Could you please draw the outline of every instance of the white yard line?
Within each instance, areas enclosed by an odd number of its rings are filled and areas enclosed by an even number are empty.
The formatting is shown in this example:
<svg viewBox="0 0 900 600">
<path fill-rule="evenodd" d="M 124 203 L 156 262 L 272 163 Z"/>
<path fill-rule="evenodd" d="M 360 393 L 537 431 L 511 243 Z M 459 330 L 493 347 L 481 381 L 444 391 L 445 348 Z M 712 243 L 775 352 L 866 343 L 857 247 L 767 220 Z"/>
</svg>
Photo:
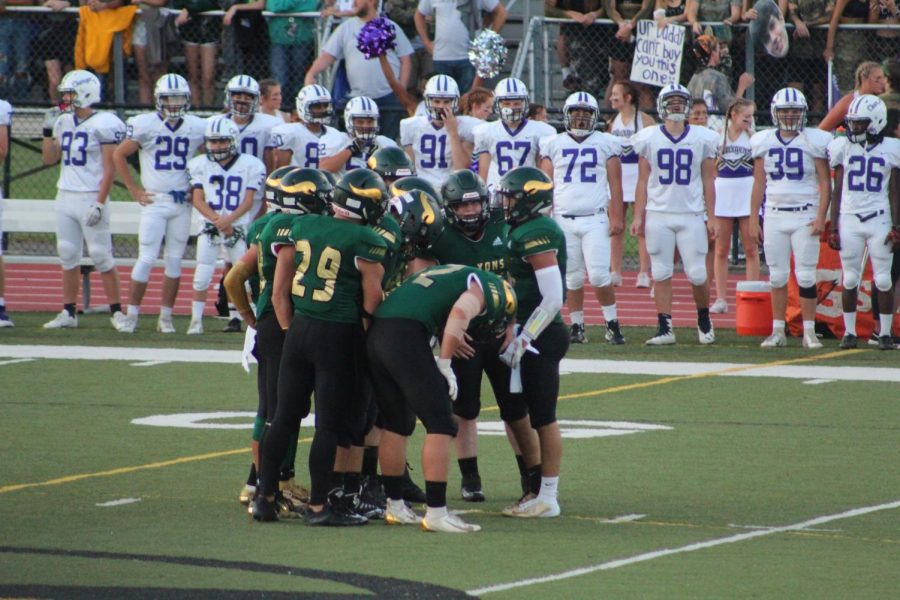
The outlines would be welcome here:
<svg viewBox="0 0 900 600">
<path fill-rule="evenodd" d="M 493 585 L 467 591 L 468 595 L 479 596 L 538 584 L 554 582 L 649 561 L 668 556 L 680 554 L 748 540 L 783 532 L 803 530 L 837 520 L 856 517 L 876 512 L 900 508 L 900 499 L 892 502 L 847 510 L 842 512 L 818 517 L 794 524 L 753 531 L 691 544 L 675 548 L 669 548 L 648 552 L 625 558 L 613 560 L 596 565 L 575 569 L 556 574 Z"/>
<path fill-rule="evenodd" d="M 29 362 L 35 360 L 32 358 L 18 358 L 20 359 L 15 359 L 4 361 L 0 361 L 0 366 Z"/>
</svg>

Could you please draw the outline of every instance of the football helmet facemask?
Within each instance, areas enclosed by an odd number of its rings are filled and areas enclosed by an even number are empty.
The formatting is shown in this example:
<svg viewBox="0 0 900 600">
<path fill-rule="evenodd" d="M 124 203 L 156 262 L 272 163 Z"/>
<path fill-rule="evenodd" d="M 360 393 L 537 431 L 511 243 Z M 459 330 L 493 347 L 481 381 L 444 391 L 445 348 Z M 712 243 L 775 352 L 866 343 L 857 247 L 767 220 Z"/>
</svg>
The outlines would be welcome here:
<svg viewBox="0 0 900 600">
<path fill-rule="evenodd" d="M 281 178 L 280 183 L 282 211 L 290 213 L 299 214 L 326 214 L 329 205 L 333 197 L 334 187 L 320 170 L 309 168 L 295 168 Z"/>
<path fill-rule="evenodd" d="M 585 92 L 577 92 L 572 94 L 566 99 L 563 110 L 564 122 L 566 131 L 572 135 L 578 137 L 586 137 L 595 131 L 599 114 L 599 106 L 596 99 L 590 94 Z M 589 116 L 580 111 L 589 112 Z"/>
<path fill-rule="evenodd" d="M 435 100 L 448 100 L 449 104 L 448 109 L 455 114 L 458 109 L 460 94 L 458 85 L 454 79 L 446 75 L 440 74 L 432 77 L 427 81 L 423 94 L 426 111 L 430 119 L 437 122 L 442 122 L 444 117 L 443 112 L 443 106 L 439 107 L 435 105 Z"/>
<path fill-rule="evenodd" d="M 158 112 L 165 121 L 176 122 L 185 115 L 190 107 L 190 86 L 186 79 L 178 74 L 169 73 L 160 77 L 156 83 L 154 91 L 155 105 Z"/>
<path fill-rule="evenodd" d="M 664 86 L 657 97 L 657 111 L 661 119 L 676 122 L 681 122 L 685 121 L 690 113 L 693 102 L 689 91 L 683 86 L 677 83 Z"/>
<path fill-rule="evenodd" d="M 802 131 L 805 126 L 808 107 L 806 99 L 803 93 L 796 89 L 787 87 L 780 90 L 775 94 L 771 103 L 771 115 L 773 123 L 780 131 Z"/>
<path fill-rule="evenodd" d="M 259 104 L 260 96 L 260 90 L 258 82 L 253 78 L 247 75 L 237 75 L 228 82 L 225 92 L 225 108 L 231 113 L 240 117 L 245 118 L 250 116 L 256 112 Z M 249 101 L 244 95 L 250 96 Z M 240 97 L 235 97 L 240 94 Z"/>
<path fill-rule="evenodd" d="M 209 160 L 218 162 L 226 160 L 238 154 L 237 145 L 237 139 L 239 135 L 239 131 L 237 125 L 230 119 L 224 116 L 218 116 L 208 120 L 206 125 L 205 136 L 206 153 Z M 223 140 L 228 141 L 226 146 L 221 143 Z"/>
<path fill-rule="evenodd" d="M 431 247 L 444 230 L 444 218 L 438 201 L 431 195 L 421 190 L 414 190 L 392 198 L 390 202 L 390 210 L 399 224 L 403 240 L 400 253 L 408 259 L 418 255 L 420 251 L 426 250 Z"/>
<path fill-rule="evenodd" d="M 452 173 L 441 187 L 441 197 L 445 206 L 444 211 L 447 223 L 470 235 L 478 234 L 484 227 L 488 219 L 489 211 L 489 196 L 485 184 L 477 174 L 468 169 L 462 169 Z M 477 205 L 477 209 L 469 208 Z"/>
<path fill-rule="evenodd" d="M 379 109 L 377 105 L 371 98 L 364 96 L 359 96 L 351 99 L 346 106 L 344 110 L 345 128 L 348 134 L 355 140 L 367 146 L 373 143 L 379 132 Z"/>
<path fill-rule="evenodd" d="M 519 123 L 526 117 L 529 104 L 529 94 L 527 86 L 521 80 L 514 78 L 504 78 L 496 86 L 494 92 L 494 110 L 507 125 Z"/>
<path fill-rule="evenodd" d="M 305 123 L 327 124 L 331 122 L 334 114 L 331 93 L 324 87 L 316 84 L 303 87 L 296 96 L 295 103 L 298 116 Z"/>
</svg>

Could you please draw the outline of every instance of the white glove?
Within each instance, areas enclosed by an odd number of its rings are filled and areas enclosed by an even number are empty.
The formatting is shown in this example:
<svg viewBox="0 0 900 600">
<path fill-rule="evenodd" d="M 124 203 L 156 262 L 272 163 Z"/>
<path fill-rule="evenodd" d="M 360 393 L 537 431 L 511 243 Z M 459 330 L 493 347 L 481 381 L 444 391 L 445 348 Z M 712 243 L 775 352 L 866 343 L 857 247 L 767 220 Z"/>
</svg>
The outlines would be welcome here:
<svg viewBox="0 0 900 600">
<path fill-rule="evenodd" d="M 52 130 L 54 128 L 55 124 L 62 112 L 58 107 L 53 107 L 44 112 L 44 120 L 42 126 L 44 130 L 48 129 Z"/>
<path fill-rule="evenodd" d="M 448 390 L 451 400 L 455 401 L 458 393 L 458 386 L 456 377 L 451 367 L 451 359 L 444 359 L 436 356 L 436 362 L 439 369 L 448 384 Z"/>
<path fill-rule="evenodd" d="M 103 215 L 104 205 L 95 201 L 84 215 L 84 222 L 86 226 L 93 227 L 100 223 Z"/>
<path fill-rule="evenodd" d="M 529 341 L 523 334 L 518 334 L 500 355 L 501 361 L 512 369 L 516 368 L 520 362 L 523 355 L 528 347 Z"/>
<path fill-rule="evenodd" d="M 250 373 L 250 363 L 256 361 L 252 354 L 254 348 L 256 343 L 256 329 L 249 326 L 246 329 L 244 343 L 241 356 L 241 363 L 244 369 L 248 373 Z"/>
</svg>

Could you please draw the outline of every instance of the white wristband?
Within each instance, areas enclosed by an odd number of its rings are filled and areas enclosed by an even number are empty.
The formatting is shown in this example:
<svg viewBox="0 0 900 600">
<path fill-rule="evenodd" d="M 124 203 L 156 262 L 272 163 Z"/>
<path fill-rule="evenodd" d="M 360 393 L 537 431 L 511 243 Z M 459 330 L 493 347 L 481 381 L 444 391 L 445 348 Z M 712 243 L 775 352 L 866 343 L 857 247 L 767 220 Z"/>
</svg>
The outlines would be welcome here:
<svg viewBox="0 0 900 600">
<path fill-rule="evenodd" d="M 665 10 L 663 9 L 658 9 L 653 12 L 653 15 L 654 19 L 658 19 L 663 18 L 667 15 L 665 15 Z"/>
</svg>

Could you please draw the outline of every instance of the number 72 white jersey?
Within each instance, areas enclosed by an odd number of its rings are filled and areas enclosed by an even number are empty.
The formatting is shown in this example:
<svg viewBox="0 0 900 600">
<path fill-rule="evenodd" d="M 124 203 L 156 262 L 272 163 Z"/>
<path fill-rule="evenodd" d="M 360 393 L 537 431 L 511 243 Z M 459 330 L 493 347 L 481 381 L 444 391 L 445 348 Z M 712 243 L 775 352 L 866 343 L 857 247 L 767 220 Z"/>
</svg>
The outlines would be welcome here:
<svg viewBox="0 0 900 600">
<path fill-rule="evenodd" d="M 197 156 L 188 163 L 188 168 L 192 189 L 203 189 L 205 201 L 213 211 L 221 215 L 228 215 L 235 211 L 245 199 L 248 190 L 258 191 L 263 189 L 266 174 L 264 163 L 250 154 L 239 154 L 223 166 L 217 161 L 212 161 L 206 156 Z M 250 222 L 252 211 L 248 211 L 234 223 L 243 226 Z"/>
<path fill-rule="evenodd" d="M 856 214 L 869 213 L 884 209 L 889 211 L 889 190 L 892 170 L 900 167 L 900 139 L 886 138 L 873 146 L 852 143 L 845 137 L 833 139 L 828 148 L 831 168 L 844 167 L 841 197 L 841 214 Z"/>
<path fill-rule="evenodd" d="M 485 153 L 490 155 L 491 161 L 486 183 L 491 187 L 496 186 L 502 176 L 516 167 L 525 166 L 537 167 L 537 158 L 540 139 L 557 134 L 556 129 L 544 122 L 523 120 L 515 130 L 510 130 L 504 122 L 499 120 L 476 127 L 474 131 L 474 154 L 478 156 Z"/>
<path fill-rule="evenodd" d="M 596 213 L 598 209 L 607 207 L 609 200 L 609 190 L 606 166 L 609 159 L 620 156 L 622 151 L 620 138 L 602 132 L 595 132 L 579 142 L 568 133 L 560 133 L 540 140 L 540 157 L 549 159 L 553 166 L 554 198 L 554 214 L 586 215 Z"/>
</svg>

